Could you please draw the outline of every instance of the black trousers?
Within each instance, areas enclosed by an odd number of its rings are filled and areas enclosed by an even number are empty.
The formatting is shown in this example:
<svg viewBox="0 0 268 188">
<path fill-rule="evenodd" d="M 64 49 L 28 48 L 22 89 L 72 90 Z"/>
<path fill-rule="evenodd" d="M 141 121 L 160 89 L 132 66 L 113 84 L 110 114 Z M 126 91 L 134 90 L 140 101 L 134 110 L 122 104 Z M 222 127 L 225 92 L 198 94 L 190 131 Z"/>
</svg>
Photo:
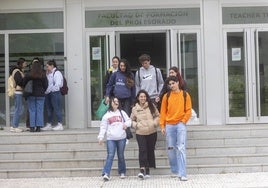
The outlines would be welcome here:
<svg viewBox="0 0 268 188">
<path fill-rule="evenodd" d="M 155 151 L 155 146 L 157 138 L 157 132 L 156 132 L 149 135 L 140 135 L 136 134 L 136 138 L 138 143 L 139 149 L 139 161 L 140 167 L 149 167 L 156 168 L 155 158 L 155 154 L 154 149 Z"/>
</svg>

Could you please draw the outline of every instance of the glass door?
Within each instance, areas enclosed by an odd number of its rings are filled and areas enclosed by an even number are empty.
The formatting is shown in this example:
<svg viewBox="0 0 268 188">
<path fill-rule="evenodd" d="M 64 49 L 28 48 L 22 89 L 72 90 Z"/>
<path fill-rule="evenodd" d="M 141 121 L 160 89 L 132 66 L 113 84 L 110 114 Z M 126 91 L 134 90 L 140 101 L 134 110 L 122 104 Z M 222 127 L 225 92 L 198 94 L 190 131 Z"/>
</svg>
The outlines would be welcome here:
<svg viewBox="0 0 268 188">
<path fill-rule="evenodd" d="M 0 127 L 5 126 L 6 124 L 6 106 L 5 83 L 5 45 L 4 40 L 5 36 L 4 34 L 0 34 L 0 105 Z"/>
<path fill-rule="evenodd" d="M 179 31 L 177 34 L 177 61 L 175 62 L 179 62 L 174 66 L 178 66 L 181 74 L 184 79 L 186 82 L 187 86 L 187 90 L 191 96 L 192 102 L 193 113 L 196 113 L 196 117 L 194 121 L 189 121 L 189 124 L 199 124 L 200 122 L 199 118 L 200 116 L 200 99 L 199 101 L 200 95 L 200 81 L 199 83 L 201 73 L 200 70 L 200 65 L 201 59 L 200 54 L 201 50 L 200 45 L 200 33 L 196 31 Z"/>
<path fill-rule="evenodd" d="M 227 118 L 227 123 L 260 123 L 267 122 L 268 118 L 268 62 L 266 62 L 267 57 L 268 37 L 268 32 L 264 30 L 260 31 L 256 29 L 232 30 L 224 32 L 225 40 L 225 50 L 226 84 L 225 86 L 228 93 L 226 96 L 227 106 L 226 110 Z"/>
<path fill-rule="evenodd" d="M 90 126 L 98 126 L 97 122 L 98 120 L 95 114 L 96 111 L 100 102 L 103 98 L 105 93 L 104 78 L 110 62 L 112 57 L 114 56 L 114 48 L 111 47 L 115 44 L 114 35 L 113 33 L 91 33 L 93 32 L 87 34 L 87 52 L 88 60 L 87 58 L 88 66 L 88 83 L 90 83 L 90 87 L 88 87 L 88 107 L 89 117 L 88 121 Z"/>
</svg>

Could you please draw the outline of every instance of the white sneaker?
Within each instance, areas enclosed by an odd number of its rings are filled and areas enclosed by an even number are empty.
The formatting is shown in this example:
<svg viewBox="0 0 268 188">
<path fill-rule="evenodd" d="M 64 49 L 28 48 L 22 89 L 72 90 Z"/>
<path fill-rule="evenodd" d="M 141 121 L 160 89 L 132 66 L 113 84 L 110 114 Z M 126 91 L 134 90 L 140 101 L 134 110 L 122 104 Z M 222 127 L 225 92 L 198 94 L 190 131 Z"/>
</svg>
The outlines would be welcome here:
<svg viewBox="0 0 268 188">
<path fill-rule="evenodd" d="M 187 177 L 182 176 L 181 178 L 180 176 L 180 180 L 183 181 L 188 181 Z"/>
<path fill-rule="evenodd" d="M 138 175 L 138 176 L 140 179 L 144 179 L 144 174 L 140 172 Z"/>
<path fill-rule="evenodd" d="M 111 178 L 106 174 L 103 175 L 103 180 L 105 181 L 109 181 Z"/>
<path fill-rule="evenodd" d="M 120 175 L 120 179 L 125 179 L 126 177 L 124 173 L 121 173 Z"/>
<path fill-rule="evenodd" d="M 148 174 L 147 174 L 143 177 L 146 179 L 150 178 L 151 176 Z"/>
<path fill-rule="evenodd" d="M 175 178 L 179 176 L 177 175 L 179 174 L 171 173 L 170 177 L 171 175 L 171 178 Z"/>
<path fill-rule="evenodd" d="M 48 131 L 52 130 L 52 125 L 49 123 L 47 123 L 45 127 L 41 128 L 42 131 Z"/>
<path fill-rule="evenodd" d="M 19 128 L 10 127 L 10 132 L 13 132 L 18 133 L 23 132 L 23 130 Z"/>
<path fill-rule="evenodd" d="M 57 126 L 53 127 L 52 130 L 55 131 L 60 131 L 64 130 L 64 129 L 61 123 L 58 123 Z"/>
</svg>

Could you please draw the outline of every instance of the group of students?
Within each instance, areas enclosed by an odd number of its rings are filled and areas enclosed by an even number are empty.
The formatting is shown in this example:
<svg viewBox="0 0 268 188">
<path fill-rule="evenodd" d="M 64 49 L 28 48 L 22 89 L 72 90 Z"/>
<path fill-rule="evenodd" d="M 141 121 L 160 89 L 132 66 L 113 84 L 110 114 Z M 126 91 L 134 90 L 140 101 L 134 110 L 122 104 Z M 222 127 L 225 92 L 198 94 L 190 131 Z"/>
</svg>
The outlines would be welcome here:
<svg viewBox="0 0 268 188">
<path fill-rule="evenodd" d="M 113 58 L 112 68 L 109 69 L 106 79 L 106 90 L 105 95 L 107 104 L 109 104 L 109 109 L 102 118 L 100 126 L 100 131 L 98 136 L 99 144 L 102 144 L 106 133 L 107 158 L 102 173 L 103 181 L 109 181 L 111 169 L 115 153 L 117 150 L 118 162 L 118 174 L 123 180 L 126 176 L 126 165 L 124 156 L 124 152 L 126 143 L 126 130 L 129 126 L 135 130 L 137 143 L 139 148 L 139 161 L 140 171 L 137 176 L 141 179 L 150 178 L 150 168 L 156 168 L 155 155 L 155 146 L 157 139 L 157 129 L 160 125 L 162 135 L 166 136 L 168 157 L 171 170 L 171 177 L 177 177 L 182 181 L 187 181 L 186 168 L 186 124 L 191 116 L 192 105 L 190 95 L 184 91 L 185 84 L 176 66 L 169 69 L 169 76 L 164 83 L 160 70 L 152 65 L 150 55 L 144 54 L 138 58 L 142 66 L 136 73 L 135 77 L 130 71 L 129 65 L 125 59 Z"/>
<path fill-rule="evenodd" d="M 61 97 L 60 89 L 63 84 L 63 77 L 61 72 L 57 70 L 57 66 L 55 60 L 49 60 L 46 64 L 46 70 L 44 70 L 43 65 L 39 58 L 34 58 L 29 66 L 24 58 L 19 58 L 17 62 L 17 66 L 13 67 L 10 71 L 10 75 L 13 75 L 16 86 L 14 96 L 14 104 L 15 108 L 13 118 L 10 129 L 11 132 L 23 132 L 23 129 L 19 128 L 19 121 L 22 114 L 23 108 L 23 97 L 25 97 L 26 102 L 27 106 L 26 121 L 26 127 L 28 127 L 30 132 L 39 132 L 42 130 L 63 130 L 62 120 Z M 24 88 L 30 80 L 32 83 L 32 91 L 27 97 L 23 96 Z M 46 106 L 47 120 L 46 126 L 44 128 L 44 106 Z M 54 112 L 58 122 L 56 126 L 52 127 L 53 117 Z M 26 73 L 24 72 L 27 66 L 31 69 Z"/>
</svg>

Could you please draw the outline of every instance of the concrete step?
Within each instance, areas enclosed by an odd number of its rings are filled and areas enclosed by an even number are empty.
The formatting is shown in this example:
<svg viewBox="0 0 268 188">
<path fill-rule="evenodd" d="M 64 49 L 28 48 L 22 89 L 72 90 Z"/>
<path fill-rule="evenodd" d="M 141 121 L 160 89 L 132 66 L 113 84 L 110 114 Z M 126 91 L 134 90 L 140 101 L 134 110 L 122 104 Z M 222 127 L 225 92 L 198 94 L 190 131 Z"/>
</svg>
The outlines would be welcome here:
<svg viewBox="0 0 268 188">
<path fill-rule="evenodd" d="M 86 168 L 63 168 L 41 169 L 32 169 L 0 170 L 0 178 L 38 178 L 43 177 L 41 178 L 52 177 L 84 177 L 97 176 L 101 176 L 101 169 L 97 168 L 90 168 L 84 167 Z M 238 173 L 242 173 L 259 172 L 268 171 L 268 163 L 262 164 L 256 163 L 258 164 L 236 164 L 232 165 L 228 164 L 228 165 L 223 164 L 215 165 L 187 165 L 187 174 L 203 174 Z M 170 168 L 167 166 L 160 166 L 155 169 L 151 169 L 151 175 L 170 175 Z M 127 176 L 136 176 L 139 172 L 139 167 L 127 167 Z M 117 168 L 113 168 L 111 172 L 111 176 L 118 176 Z"/>
</svg>

